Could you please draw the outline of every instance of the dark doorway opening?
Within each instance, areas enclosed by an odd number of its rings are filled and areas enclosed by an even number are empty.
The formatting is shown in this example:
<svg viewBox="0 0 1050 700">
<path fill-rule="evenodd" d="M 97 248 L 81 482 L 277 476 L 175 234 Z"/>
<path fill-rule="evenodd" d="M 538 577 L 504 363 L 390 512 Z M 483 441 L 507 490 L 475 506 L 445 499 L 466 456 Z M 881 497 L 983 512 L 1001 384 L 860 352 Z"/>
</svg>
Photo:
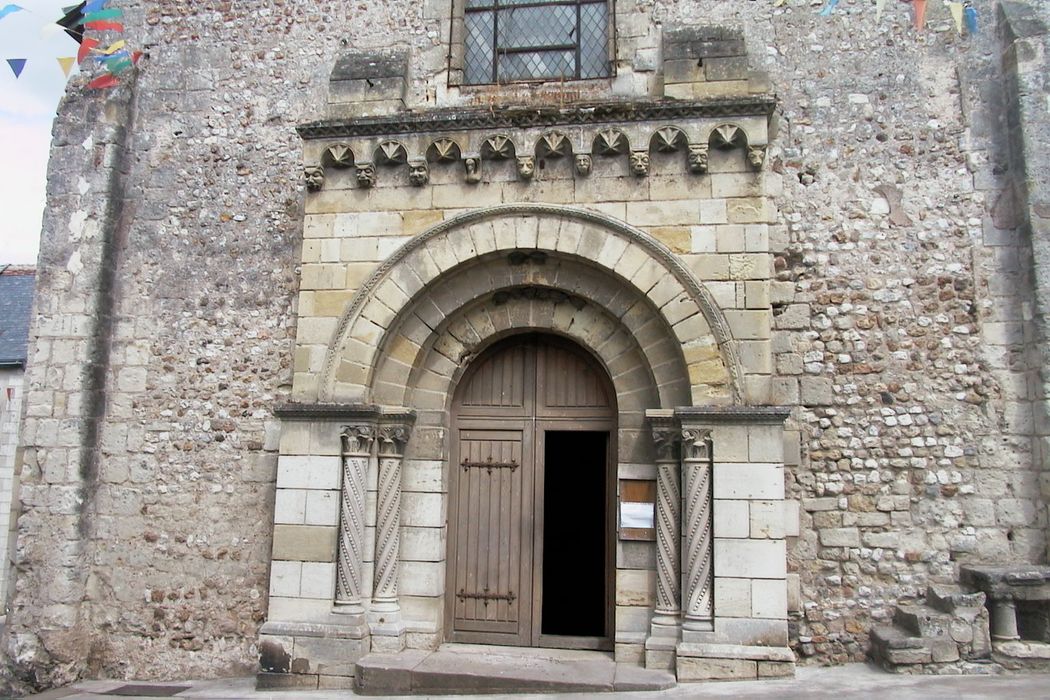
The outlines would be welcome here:
<svg viewBox="0 0 1050 700">
<path fill-rule="evenodd" d="M 541 633 L 547 635 L 600 637 L 606 636 L 607 586 L 607 465 L 608 433 L 585 431 L 546 431 L 545 435 L 543 491 L 543 577 Z"/>
</svg>

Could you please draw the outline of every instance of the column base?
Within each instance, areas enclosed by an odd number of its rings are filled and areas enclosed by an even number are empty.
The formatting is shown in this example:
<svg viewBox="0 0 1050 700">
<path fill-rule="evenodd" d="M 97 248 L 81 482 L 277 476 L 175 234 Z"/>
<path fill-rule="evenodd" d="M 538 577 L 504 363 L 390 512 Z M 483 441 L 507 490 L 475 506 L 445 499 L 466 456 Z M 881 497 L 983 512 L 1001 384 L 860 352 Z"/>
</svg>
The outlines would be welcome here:
<svg viewBox="0 0 1050 700">
<path fill-rule="evenodd" d="M 371 644 L 368 626 L 359 615 L 355 621 L 348 615 L 348 624 L 281 622 L 266 622 L 260 630 L 259 646 L 260 652 L 260 671 L 257 677 L 257 688 L 262 689 L 289 688 L 326 688 L 351 686 L 356 662 L 368 652 Z"/>
<path fill-rule="evenodd" d="M 671 637 L 650 636 L 645 643 L 645 655 L 644 660 L 646 669 L 657 670 L 675 671 L 676 647 L 678 643 L 677 636 Z"/>
<path fill-rule="evenodd" d="M 406 647 L 407 630 L 402 618 L 399 604 L 395 601 L 375 601 L 367 615 L 369 628 L 371 633 L 371 650 L 375 652 L 390 653 L 397 653 L 403 651 Z"/>
</svg>

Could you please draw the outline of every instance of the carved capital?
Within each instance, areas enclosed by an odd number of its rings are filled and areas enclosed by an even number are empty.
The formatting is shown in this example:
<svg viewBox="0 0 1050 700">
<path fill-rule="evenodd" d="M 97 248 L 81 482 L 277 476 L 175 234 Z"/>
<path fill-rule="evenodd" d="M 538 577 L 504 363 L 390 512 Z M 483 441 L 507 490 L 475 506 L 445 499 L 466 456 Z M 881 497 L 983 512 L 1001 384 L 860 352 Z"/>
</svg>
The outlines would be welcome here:
<svg viewBox="0 0 1050 700">
<path fill-rule="evenodd" d="M 344 426 L 341 435 L 343 456 L 367 456 L 371 454 L 372 444 L 375 438 L 375 427 L 369 423 Z"/>
<path fill-rule="evenodd" d="M 405 447 L 410 437 L 411 431 L 411 424 L 388 424 L 380 426 L 378 432 L 379 446 L 378 450 L 380 458 L 403 458 Z"/>
<path fill-rule="evenodd" d="M 651 425 L 652 436 L 656 452 L 656 461 L 661 462 L 677 462 L 679 458 L 681 431 L 674 425 L 669 422 L 658 421 L 652 420 Z"/>
<path fill-rule="evenodd" d="M 711 429 L 692 427 L 686 427 L 681 430 L 682 448 L 682 457 L 683 461 L 698 461 L 709 460 L 711 440 L 710 442 Z"/>
</svg>

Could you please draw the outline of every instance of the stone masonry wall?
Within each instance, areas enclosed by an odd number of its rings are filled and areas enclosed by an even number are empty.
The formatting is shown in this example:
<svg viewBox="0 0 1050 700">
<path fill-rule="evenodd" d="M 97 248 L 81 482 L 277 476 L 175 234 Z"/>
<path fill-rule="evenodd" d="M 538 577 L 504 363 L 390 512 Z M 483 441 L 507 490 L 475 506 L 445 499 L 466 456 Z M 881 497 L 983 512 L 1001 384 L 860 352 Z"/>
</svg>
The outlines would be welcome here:
<svg viewBox="0 0 1050 700">
<path fill-rule="evenodd" d="M 10 576 L 10 557 L 8 553 L 11 545 L 11 528 L 12 500 L 15 489 L 15 468 L 19 435 L 18 431 L 23 400 L 23 372 L 22 368 L 0 370 L 0 601 L 5 601 L 5 615 Z"/>
<path fill-rule="evenodd" d="M 86 674 L 155 678 L 246 673 L 255 668 L 257 628 L 266 608 L 277 443 L 270 409 L 289 394 L 303 215 L 302 148 L 293 126 L 323 116 L 329 73 L 342 50 L 402 44 L 413 53 L 405 100 L 410 107 L 499 102 L 500 94 L 451 90 L 444 79 L 448 8 L 444 2 L 253 2 L 117 2 L 127 15 L 128 37 L 149 51 L 136 81 L 113 92 L 88 92 L 75 80 L 56 123 L 28 384 L 23 501 L 17 554 L 20 571 L 7 633 L 17 678 L 36 687 Z M 861 657 L 869 625 L 933 578 L 952 578 L 957 562 L 996 559 L 1040 560 L 1045 556 L 1047 516 L 1031 454 L 1032 417 L 1023 352 L 1027 253 L 1001 194 L 1010 162 L 1002 142 L 1000 58 L 989 11 L 976 38 L 958 38 L 941 6 L 931 3 L 927 32 L 910 29 L 905 3 L 890 3 L 879 26 L 868 1 L 844 0 L 828 19 L 809 0 L 784 3 L 617 1 L 617 76 L 608 89 L 613 95 L 641 97 L 661 89 L 657 58 L 661 24 L 727 25 L 743 30 L 754 67 L 767 71 L 783 105 L 781 127 L 766 178 L 781 213 L 769 232 L 776 250 L 773 401 L 801 404 L 787 440 L 789 496 L 800 503 L 801 518 L 789 549 L 789 571 L 798 576 L 801 609 L 793 634 L 802 655 L 824 662 Z M 584 95 L 570 88 L 535 92 L 547 102 Z"/>
</svg>

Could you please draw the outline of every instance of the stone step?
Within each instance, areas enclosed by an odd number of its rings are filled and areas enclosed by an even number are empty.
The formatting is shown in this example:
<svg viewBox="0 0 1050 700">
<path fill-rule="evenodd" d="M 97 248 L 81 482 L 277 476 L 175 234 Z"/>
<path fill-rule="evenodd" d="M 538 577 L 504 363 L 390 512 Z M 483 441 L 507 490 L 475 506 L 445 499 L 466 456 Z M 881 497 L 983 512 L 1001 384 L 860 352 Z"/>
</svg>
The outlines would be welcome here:
<svg viewBox="0 0 1050 700">
<path fill-rule="evenodd" d="M 951 624 L 953 617 L 950 613 L 942 612 L 930 606 L 922 604 L 898 604 L 894 616 L 894 623 L 916 636 L 930 639 L 949 638 Z"/>
<path fill-rule="evenodd" d="M 910 635 L 907 631 L 895 626 L 882 626 L 873 628 L 871 632 L 872 652 L 875 659 L 890 667 L 932 663 L 932 654 L 930 646 L 923 638 Z"/>
<path fill-rule="evenodd" d="M 409 650 L 396 654 L 369 653 L 356 664 L 354 689 L 362 695 L 515 693 L 519 692 L 550 693 L 632 691 L 662 690 L 674 687 L 676 678 L 671 673 L 615 663 L 610 653 L 471 645 L 447 644 L 432 652 Z"/>
<path fill-rule="evenodd" d="M 969 611 L 982 608 L 985 604 L 986 596 L 983 592 L 967 592 L 957 585 L 949 584 L 930 584 L 927 589 L 926 604 L 937 610 L 947 613 L 955 613 L 960 610 L 965 610 Z"/>
</svg>

